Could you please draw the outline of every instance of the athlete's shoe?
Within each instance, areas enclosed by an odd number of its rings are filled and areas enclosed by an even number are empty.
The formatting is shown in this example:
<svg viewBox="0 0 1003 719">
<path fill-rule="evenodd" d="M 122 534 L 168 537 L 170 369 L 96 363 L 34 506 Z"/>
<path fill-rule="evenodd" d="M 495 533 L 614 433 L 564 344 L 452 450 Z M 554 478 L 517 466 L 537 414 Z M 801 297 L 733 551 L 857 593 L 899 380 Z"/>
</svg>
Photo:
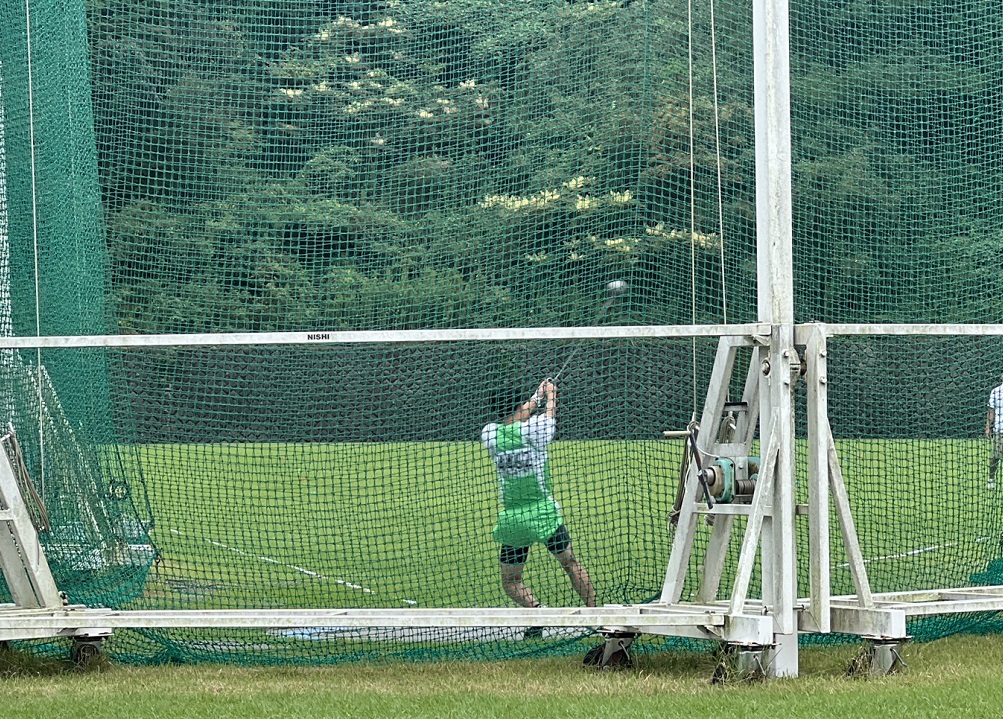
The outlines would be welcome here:
<svg viewBox="0 0 1003 719">
<path fill-rule="evenodd" d="M 995 480 L 994 479 L 990 479 L 987 483 L 987 490 L 991 491 L 995 490 L 996 486 Z"/>
</svg>

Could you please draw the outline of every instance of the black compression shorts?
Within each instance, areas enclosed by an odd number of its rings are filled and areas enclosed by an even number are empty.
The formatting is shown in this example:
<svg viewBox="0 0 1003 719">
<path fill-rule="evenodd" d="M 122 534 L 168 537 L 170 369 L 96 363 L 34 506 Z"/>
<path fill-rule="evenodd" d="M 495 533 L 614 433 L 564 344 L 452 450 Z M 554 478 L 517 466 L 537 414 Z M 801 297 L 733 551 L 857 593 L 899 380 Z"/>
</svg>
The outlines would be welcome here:
<svg viewBox="0 0 1003 719">
<path fill-rule="evenodd" d="M 522 565 L 526 563 L 530 550 L 530 546 L 520 547 L 514 547 L 503 545 L 500 551 L 500 560 L 502 564 L 517 565 Z M 548 550 L 555 555 L 567 550 L 571 545 L 571 538 L 565 525 L 561 524 L 545 544 Z"/>
</svg>

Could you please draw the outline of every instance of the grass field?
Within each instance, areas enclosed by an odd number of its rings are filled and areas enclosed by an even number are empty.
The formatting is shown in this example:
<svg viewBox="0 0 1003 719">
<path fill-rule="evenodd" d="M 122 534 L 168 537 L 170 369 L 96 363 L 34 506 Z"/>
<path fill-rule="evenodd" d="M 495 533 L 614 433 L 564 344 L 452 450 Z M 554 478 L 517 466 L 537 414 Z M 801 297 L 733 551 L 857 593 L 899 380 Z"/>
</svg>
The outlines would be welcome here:
<svg viewBox="0 0 1003 719">
<path fill-rule="evenodd" d="M 484 452 L 474 443 L 416 443 L 406 444 L 150 446 L 140 451 L 156 521 L 153 537 L 167 560 L 166 568 L 180 577 L 217 583 L 220 600 L 234 589 L 255 592 L 276 581 L 286 587 L 282 602 L 361 606 L 497 605 L 506 601 L 497 583 L 497 547 L 489 537 L 498 504 L 496 479 Z M 988 538 L 1001 529 L 998 504 L 987 500 L 980 480 L 988 458 L 981 443 L 961 440 L 840 441 L 839 449 L 858 529 L 875 586 L 881 591 L 930 582 L 960 583 L 994 548 Z M 653 593 L 659 589 L 669 544 L 665 521 L 672 499 L 680 444 L 667 442 L 564 442 L 555 444 L 552 461 L 555 490 L 578 549 L 608 601 L 623 601 L 635 590 Z M 547 603 L 555 605 L 574 601 L 554 563 L 542 559 L 529 563 L 528 579 L 544 586 Z M 833 557 L 837 572 L 843 559 L 837 549 Z M 232 598 L 247 600 L 239 590 Z"/>
<path fill-rule="evenodd" d="M 260 601 L 263 586 L 282 585 L 282 595 L 271 598 L 296 606 L 457 606 L 496 606 L 508 603 L 498 582 L 497 547 L 490 535 L 498 505 L 497 480 L 486 454 L 474 443 L 405 443 L 400 444 L 159 446 L 143 448 L 141 457 L 156 520 L 153 538 L 167 559 L 161 572 L 203 581 L 217 588 L 208 601 Z M 647 472 L 671 477 L 678 460 L 667 443 L 558 443 L 553 455 L 554 486 L 580 555 L 589 562 L 597 582 L 609 588 L 612 602 L 623 598 L 621 585 L 641 585 L 656 591 L 662 570 L 651 572 L 652 561 L 635 562 L 647 547 L 668 547 L 663 525 L 673 491 L 653 492 Z M 529 564 L 526 577 L 540 587 L 549 605 L 575 602 L 555 563 L 542 558 Z"/>
<path fill-rule="evenodd" d="M 0 651 L 0 699 L 5 717 L 12 719 L 41 719 L 101 716 L 105 719 L 142 719 L 171 716 L 193 719 L 248 719 L 252 717 L 329 717 L 421 719 L 447 717 L 470 719 L 503 717 L 632 719 L 648 716 L 675 719 L 702 717 L 901 717 L 910 719 L 998 717 L 1003 694 L 998 668 L 1003 662 L 1003 644 L 998 637 L 959 637 L 904 647 L 904 657 L 910 666 L 906 673 L 878 679 L 853 679 L 843 674 L 854 650 L 851 646 L 803 651 L 801 677 L 758 684 L 710 685 L 709 678 L 715 664 L 709 654 L 675 654 L 640 657 L 636 669 L 619 672 L 584 670 L 572 658 L 499 662 L 422 664 L 285 669 L 175 666 L 144 668 L 105 665 L 100 673 L 72 673 L 56 662 L 14 660 Z"/>
<path fill-rule="evenodd" d="M 155 521 L 151 537 L 164 556 L 149 574 L 142 593 L 129 603 L 136 608 L 315 607 L 468 607 L 509 605 L 498 580 L 497 546 L 489 536 L 498 507 L 497 479 L 485 452 L 475 443 L 148 445 L 130 449 L 125 458 L 130 469 L 142 468 Z M 879 591 L 966 585 L 997 554 L 1001 520 L 999 501 L 985 493 L 983 479 L 989 448 L 975 440 L 840 440 L 838 447 L 873 588 Z M 645 602 L 659 592 L 671 545 L 666 520 L 673 500 L 681 443 L 666 441 L 567 441 L 554 444 L 552 458 L 553 482 L 577 551 L 593 576 L 601 602 Z M 287 635 L 203 631 L 186 633 L 187 658 L 284 662 L 296 655 L 307 661 L 345 658 L 494 658 L 527 654 L 527 645 L 504 637 L 481 649 L 460 646 L 466 637 L 393 634 Z M 556 563 L 537 548 L 527 567 L 527 580 L 547 606 L 577 605 L 578 600 Z M 837 529 L 833 524 L 833 580 L 836 593 L 853 592 Z M 124 656 L 150 659 L 160 650 L 125 633 L 110 646 Z M 581 646 L 532 646 L 530 654 L 577 653 Z M 701 524 L 694 568 L 709 530 Z M 799 526 L 798 542 L 806 548 L 806 528 Z"/>
</svg>

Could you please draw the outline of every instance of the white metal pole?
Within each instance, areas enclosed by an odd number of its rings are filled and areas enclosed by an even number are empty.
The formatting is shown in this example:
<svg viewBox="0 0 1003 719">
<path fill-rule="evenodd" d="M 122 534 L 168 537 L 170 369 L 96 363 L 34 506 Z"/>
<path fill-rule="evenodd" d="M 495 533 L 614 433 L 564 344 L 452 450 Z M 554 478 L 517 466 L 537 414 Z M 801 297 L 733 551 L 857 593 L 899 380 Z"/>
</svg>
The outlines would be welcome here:
<svg viewBox="0 0 1003 719">
<path fill-rule="evenodd" d="M 771 324 L 794 324 L 792 255 L 791 142 L 789 69 L 788 7 L 787 0 L 754 0 L 753 8 L 754 30 L 756 156 L 757 253 L 758 261 L 758 313 L 760 322 Z"/>
<path fill-rule="evenodd" d="M 830 489 L 828 404 L 827 351 L 825 334 L 823 328 L 817 328 L 808 336 L 804 360 L 807 365 L 807 397 L 808 461 L 809 585 L 810 606 L 804 621 L 815 631 L 825 633 L 831 632 L 831 615 L 830 537 L 829 530 L 830 516 L 829 493 Z"/>
<path fill-rule="evenodd" d="M 796 559 L 794 549 L 794 450 L 791 365 L 795 367 L 792 250 L 789 18 L 788 0 L 753 0 L 754 75 L 755 79 L 758 320 L 772 325 L 768 375 L 763 375 L 760 428 L 769 426 L 771 416 L 777 421 L 777 455 L 773 491 L 773 512 L 763 526 L 763 600 L 772 607 L 775 621 L 775 647 L 769 669 L 774 676 L 795 676 L 798 672 L 796 597 Z"/>
</svg>

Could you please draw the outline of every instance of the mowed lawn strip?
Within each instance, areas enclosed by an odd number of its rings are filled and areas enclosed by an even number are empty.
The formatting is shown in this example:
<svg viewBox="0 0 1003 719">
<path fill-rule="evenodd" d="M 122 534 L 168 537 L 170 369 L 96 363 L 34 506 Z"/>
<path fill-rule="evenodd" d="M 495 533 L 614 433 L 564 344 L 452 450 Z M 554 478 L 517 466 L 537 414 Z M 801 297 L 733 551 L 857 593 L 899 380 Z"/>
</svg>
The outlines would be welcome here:
<svg viewBox="0 0 1003 719">
<path fill-rule="evenodd" d="M 356 665 L 309 669 L 259 669 L 211 666 L 126 667 L 109 665 L 101 672 L 73 673 L 52 662 L 12 666 L 9 662 L 0 683 L 5 718 L 16 719 L 99 716 L 109 719 L 140 719 L 169 716 L 243 719 L 253 717 L 401 717 L 419 719 L 438 717 L 629 717 L 658 716 L 666 719 L 727 716 L 840 717 L 997 717 L 1003 697 L 998 668 L 1003 662 L 1003 643 L 998 636 L 953 638 L 905 647 L 907 673 L 876 679 L 857 679 L 844 676 L 854 648 L 813 649 L 802 652 L 802 677 L 756 684 L 710 685 L 709 678 L 715 664 L 709 653 L 641 656 L 634 671 L 604 672 L 582 669 L 576 660 L 554 659 L 483 663 Z"/>
</svg>

